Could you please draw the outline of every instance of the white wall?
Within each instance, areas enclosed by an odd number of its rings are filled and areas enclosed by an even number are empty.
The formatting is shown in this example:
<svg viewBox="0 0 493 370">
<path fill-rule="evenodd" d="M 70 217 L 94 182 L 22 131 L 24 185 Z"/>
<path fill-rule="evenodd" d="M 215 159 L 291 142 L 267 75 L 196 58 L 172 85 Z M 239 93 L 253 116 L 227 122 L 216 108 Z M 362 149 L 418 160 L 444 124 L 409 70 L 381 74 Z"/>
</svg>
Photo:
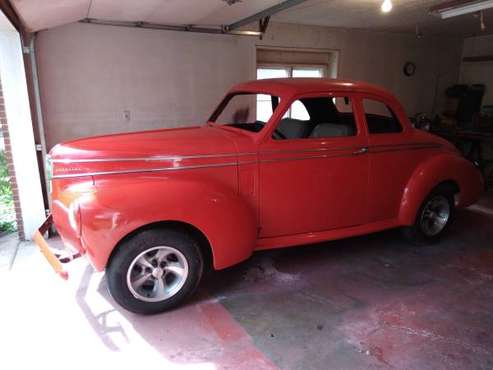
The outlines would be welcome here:
<svg viewBox="0 0 493 370">
<path fill-rule="evenodd" d="M 355 30 L 349 30 L 287 24 L 273 24 L 269 33 L 260 44 L 274 46 L 279 46 L 301 48 L 319 48 L 340 50 L 339 61 L 338 77 L 365 81 L 382 85 L 391 91 L 400 99 L 409 115 L 421 112 L 432 114 L 435 110 L 435 99 L 438 106 L 443 105 L 443 93 L 446 88 L 458 81 L 462 46 L 462 40 L 455 38 L 426 38 L 418 39 L 413 35 Z M 412 77 L 406 77 L 403 73 L 403 65 L 409 61 L 414 62 L 417 66 L 417 73 Z"/>
<path fill-rule="evenodd" d="M 63 140 L 90 135 L 203 123 L 230 86 L 240 81 L 254 78 L 255 54 L 251 39 L 227 36 L 221 36 L 79 24 L 74 24 L 41 32 L 38 37 L 37 50 L 41 94 L 48 148 Z M 126 110 L 130 112 L 130 121 L 123 118 Z"/>
<path fill-rule="evenodd" d="M 9 31 L 5 26 L 5 21 L 0 29 L 0 75 L 7 119 L 13 159 L 17 182 L 25 235 L 28 240 L 44 220 L 45 215 L 41 185 L 36 156 L 34 139 L 23 59 L 19 34 L 12 27 Z M 0 18 L 4 16 L 0 11 Z"/>
<path fill-rule="evenodd" d="M 486 85 L 486 93 L 483 101 L 483 105 L 493 105 L 493 61 L 488 61 L 484 62 L 463 62 L 461 68 L 461 75 L 460 79 L 461 83 L 468 84 L 482 83 Z M 464 41 L 463 56 L 465 57 L 493 55 L 493 35 L 488 36 L 466 38 Z"/>
<path fill-rule="evenodd" d="M 339 77 L 364 80 L 385 86 L 399 97 L 410 115 L 421 111 L 433 113 L 435 105 L 436 91 L 440 91 L 438 103 L 445 88 L 458 81 L 462 43 L 459 39 L 417 39 L 412 35 L 406 35 L 346 30 L 272 23 L 262 42 L 256 38 L 210 35 L 77 24 L 73 24 L 40 32 L 37 45 L 42 101 L 48 147 L 60 141 L 88 135 L 203 123 L 226 90 L 235 83 L 255 78 L 255 46 L 273 46 L 287 48 L 301 48 L 332 49 L 340 51 Z M 414 61 L 418 68 L 415 76 L 410 78 L 403 76 L 402 68 L 406 61 Z M 125 121 L 124 110 L 130 111 L 130 121 Z"/>
</svg>

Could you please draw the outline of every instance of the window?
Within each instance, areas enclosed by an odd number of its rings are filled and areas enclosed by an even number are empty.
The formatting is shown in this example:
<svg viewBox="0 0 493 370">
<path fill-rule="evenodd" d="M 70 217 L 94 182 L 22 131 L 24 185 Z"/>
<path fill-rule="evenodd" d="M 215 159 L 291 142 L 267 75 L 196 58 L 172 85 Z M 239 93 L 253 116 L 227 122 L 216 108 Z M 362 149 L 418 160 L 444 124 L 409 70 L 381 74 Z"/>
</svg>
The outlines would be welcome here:
<svg viewBox="0 0 493 370">
<path fill-rule="evenodd" d="M 310 118 L 309 114 L 307 110 L 301 101 L 298 100 L 294 102 L 285 114 L 283 118 L 290 118 L 300 120 L 309 120 Z"/>
<path fill-rule="evenodd" d="M 379 101 L 368 99 L 364 99 L 363 103 L 364 107 L 365 115 L 368 128 L 370 134 L 374 134 L 397 133 L 402 132 L 402 127 L 393 111 L 385 104 Z"/>
<path fill-rule="evenodd" d="M 322 65 L 306 66 L 278 65 L 274 66 L 259 66 L 257 69 L 257 79 L 280 78 L 287 78 L 291 77 L 298 78 L 321 78 L 325 76 L 326 66 Z"/>
<path fill-rule="evenodd" d="M 291 107 L 291 112 L 296 112 L 294 106 L 298 105 L 302 106 L 307 115 L 307 119 L 288 117 L 282 119 L 273 134 L 273 139 L 278 140 L 312 138 L 326 138 L 352 136 L 356 135 L 357 131 L 350 97 L 312 97 L 310 98 L 302 98 L 293 103 Z"/>
<path fill-rule="evenodd" d="M 290 77 L 289 74 L 289 69 L 285 67 L 263 67 L 257 69 L 257 79 L 259 80 L 263 79 L 276 78 L 283 78 Z"/>
<path fill-rule="evenodd" d="M 262 66 L 257 68 L 257 79 L 280 78 L 286 78 L 290 77 L 301 78 L 322 78 L 325 74 L 326 66 L 321 65 L 319 66 L 295 66 L 286 65 L 282 66 Z M 301 103 L 297 102 L 287 111 L 284 117 L 303 120 L 309 120 L 309 114 Z M 264 121 L 265 115 L 263 115 L 263 108 L 270 100 L 260 95 L 259 96 L 257 102 L 257 119 Z"/>
<path fill-rule="evenodd" d="M 320 78 L 324 77 L 324 73 L 325 67 L 319 66 L 321 67 L 293 67 L 291 70 L 292 77 L 297 78 Z"/>
<path fill-rule="evenodd" d="M 279 97 L 265 94 L 245 93 L 238 93 L 227 96 L 209 120 L 218 124 L 230 126 L 254 132 L 260 132 L 266 123 L 271 117 L 275 109 L 279 103 Z"/>
</svg>

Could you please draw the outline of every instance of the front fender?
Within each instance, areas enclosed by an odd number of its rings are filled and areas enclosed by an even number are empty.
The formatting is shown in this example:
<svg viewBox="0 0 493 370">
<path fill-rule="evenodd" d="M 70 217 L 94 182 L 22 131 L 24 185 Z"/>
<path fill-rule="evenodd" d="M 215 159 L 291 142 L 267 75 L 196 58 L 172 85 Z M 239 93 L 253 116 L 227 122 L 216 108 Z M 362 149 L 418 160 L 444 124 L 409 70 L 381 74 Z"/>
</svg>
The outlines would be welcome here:
<svg viewBox="0 0 493 370">
<path fill-rule="evenodd" d="M 483 187 L 483 182 L 480 172 L 468 161 L 462 157 L 454 153 L 445 153 L 433 157 L 423 163 L 416 169 L 406 185 L 401 202 L 399 217 L 399 224 L 404 225 L 411 225 L 415 222 L 415 218 L 421 204 L 434 187 L 445 181 L 453 181 L 458 185 L 459 189 L 458 207 L 465 207 L 476 202 L 479 198 Z"/>
<path fill-rule="evenodd" d="M 235 188 L 223 183 L 192 174 L 187 174 L 181 177 L 157 175 L 140 176 L 132 179 L 116 178 L 97 180 L 93 199 L 81 204 L 82 237 L 93 264 L 99 270 L 104 269 L 113 250 L 123 238 L 139 228 L 152 223 L 167 221 L 177 221 L 192 225 L 203 233 L 210 243 L 212 250 L 214 269 L 222 269 L 243 261 L 250 256 L 255 246 L 257 222 L 254 210 L 238 194 Z"/>
</svg>

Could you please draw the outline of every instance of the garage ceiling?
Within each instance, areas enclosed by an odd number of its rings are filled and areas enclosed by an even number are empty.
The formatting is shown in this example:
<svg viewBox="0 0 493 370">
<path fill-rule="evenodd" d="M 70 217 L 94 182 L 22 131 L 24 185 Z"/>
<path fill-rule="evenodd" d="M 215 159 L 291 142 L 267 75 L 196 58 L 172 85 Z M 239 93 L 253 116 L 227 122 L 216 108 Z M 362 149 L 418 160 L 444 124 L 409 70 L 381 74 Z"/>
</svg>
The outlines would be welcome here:
<svg viewBox="0 0 493 370">
<path fill-rule="evenodd" d="M 251 15 L 272 6 L 284 2 L 280 0 L 244 0 L 229 6 L 225 0 L 95 0 L 43 0 L 40 6 L 40 0 L 11 0 L 11 2 L 26 25 L 32 32 L 80 20 L 86 17 L 116 21 L 139 21 L 155 23 L 181 25 L 185 24 L 204 25 L 215 25 L 228 24 Z"/>
<path fill-rule="evenodd" d="M 242 0 L 230 6 L 225 0 L 72 0 L 42 0 L 42 6 L 40 0 L 11 0 L 12 4 L 30 31 L 37 31 L 77 21 L 88 17 L 116 21 L 139 21 L 155 23 L 180 25 L 185 24 L 209 26 L 229 24 L 284 1 L 282 0 Z M 389 14 L 381 14 L 380 9 L 381 0 L 309 0 L 299 5 L 275 15 L 272 21 L 334 27 L 359 28 L 395 32 L 415 32 L 417 23 L 423 34 L 458 36 L 469 36 L 481 33 L 478 18 L 473 15 L 467 15 L 447 20 L 442 20 L 427 13 L 431 6 L 445 2 L 442 0 L 394 0 L 394 10 Z M 493 10 L 484 11 L 487 31 L 482 33 L 493 33 Z"/>
<path fill-rule="evenodd" d="M 429 14 L 429 8 L 443 3 L 447 0 L 393 0 L 394 7 L 391 13 L 383 14 L 380 10 L 381 0 L 310 0 L 276 16 L 275 20 L 280 22 L 297 23 L 334 27 L 361 28 L 395 32 L 416 32 L 416 23 L 423 34 L 459 36 L 469 36 L 481 33 L 479 18 L 475 15 L 466 15 L 446 20 L 442 20 L 435 16 Z M 484 12 L 484 17 L 487 29 L 484 33 L 493 33 L 493 9 Z"/>
</svg>

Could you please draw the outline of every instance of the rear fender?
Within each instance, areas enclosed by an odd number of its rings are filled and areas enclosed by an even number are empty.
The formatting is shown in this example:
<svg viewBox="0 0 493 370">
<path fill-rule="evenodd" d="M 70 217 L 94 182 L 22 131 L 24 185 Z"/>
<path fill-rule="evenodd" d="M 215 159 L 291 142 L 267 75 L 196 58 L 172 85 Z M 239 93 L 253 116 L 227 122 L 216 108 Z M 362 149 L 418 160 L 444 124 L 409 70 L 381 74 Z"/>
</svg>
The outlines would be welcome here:
<svg viewBox="0 0 493 370">
<path fill-rule="evenodd" d="M 151 176 L 134 179 L 102 180 L 96 183 L 97 190 L 94 194 L 94 198 L 81 204 L 82 230 L 82 237 L 94 266 L 99 270 L 104 269 L 113 250 L 123 238 L 142 227 L 157 222 L 169 221 L 185 223 L 193 226 L 202 232 L 209 242 L 212 252 L 214 269 L 222 269 L 243 261 L 251 255 L 255 246 L 257 222 L 254 210 L 240 197 L 235 189 L 217 181 L 207 181 L 206 179 L 188 175 L 184 178 L 178 179 L 171 177 L 154 178 Z"/>
<path fill-rule="evenodd" d="M 481 193 L 483 184 L 481 176 L 478 170 L 469 162 L 462 157 L 451 152 L 438 155 L 421 164 L 414 172 L 408 182 L 403 194 L 399 214 L 399 224 L 404 225 L 410 225 L 414 224 L 417 213 L 422 203 L 429 193 L 439 184 L 448 181 L 454 182 L 459 187 L 458 207 L 465 207 L 477 201 Z"/>
</svg>

